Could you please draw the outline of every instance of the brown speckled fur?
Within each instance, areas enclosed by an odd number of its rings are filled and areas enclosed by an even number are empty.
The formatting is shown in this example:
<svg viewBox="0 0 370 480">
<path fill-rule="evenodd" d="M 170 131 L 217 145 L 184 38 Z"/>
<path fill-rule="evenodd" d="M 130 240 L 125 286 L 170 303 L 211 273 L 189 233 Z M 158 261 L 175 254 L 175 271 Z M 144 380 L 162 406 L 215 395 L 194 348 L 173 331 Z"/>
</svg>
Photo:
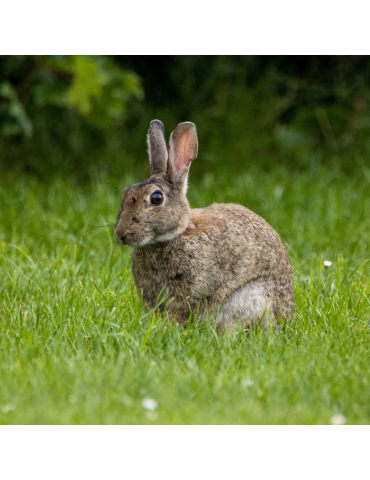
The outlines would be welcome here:
<svg viewBox="0 0 370 480">
<path fill-rule="evenodd" d="M 236 323 L 240 319 L 246 326 L 262 319 L 265 324 L 269 319 L 273 325 L 277 326 L 276 317 L 280 316 L 290 320 L 293 307 L 293 277 L 287 252 L 278 235 L 270 225 L 259 216 L 241 205 L 229 204 L 215 204 L 203 209 L 190 209 L 186 196 L 187 176 L 191 160 L 197 155 L 197 143 L 195 126 L 188 122 L 179 125 L 171 136 L 169 160 L 163 158 L 166 153 L 163 125 L 158 120 L 151 122 L 149 133 L 149 146 L 152 176 L 149 180 L 127 187 L 124 191 L 115 233 L 120 243 L 133 246 L 132 269 L 136 285 L 148 307 L 154 308 L 161 292 L 169 295 L 168 309 L 169 315 L 181 323 L 186 322 L 191 314 L 198 313 L 199 320 L 212 313 L 223 325 Z M 150 195 L 156 191 L 161 191 L 165 198 L 163 206 L 150 205 Z M 161 152 L 160 158 L 153 158 L 152 151 Z"/>
</svg>

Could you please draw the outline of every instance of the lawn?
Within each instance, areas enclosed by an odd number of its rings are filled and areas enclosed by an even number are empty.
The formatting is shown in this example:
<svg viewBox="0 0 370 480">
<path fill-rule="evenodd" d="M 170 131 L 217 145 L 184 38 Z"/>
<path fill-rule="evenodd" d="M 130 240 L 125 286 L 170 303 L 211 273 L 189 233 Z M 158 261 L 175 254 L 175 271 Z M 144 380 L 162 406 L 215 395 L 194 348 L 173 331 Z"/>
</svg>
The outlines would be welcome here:
<svg viewBox="0 0 370 480">
<path fill-rule="evenodd" d="M 129 247 L 116 247 L 112 234 L 123 187 L 142 178 L 115 178 L 96 174 L 85 187 L 53 178 L 48 186 L 26 176 L 3 178 L 0 183 L 0 341 L 1 348 L 0 399 L 0 424 L 86 424 L 178 424 L 287 424 L 370 423 L 370 272 L 368 263 L 370 240 L 370 172 L 365 166 L 353 165 L 353 175 L 341 173 L 340 169 L 322 167 L 293 172 L 278 166 L 265 172 L 257 167 L 234 176 L 227 174 L 218 178 L 211 174 L 199 175 L 195 163 L 190 178 L 189 199 L 193 207 L 202 207 L 214 202 L 233 202 L 243 204 L 262 216 L 277 230 L 286 246 L 294 268 L 296 319 L 276 334 L 257 330 L 246 336 L 241 329 L 229 334 L 221 334 L 208 323 L 181 328 L 143 308 L 132 279 Z"/>
</svg>

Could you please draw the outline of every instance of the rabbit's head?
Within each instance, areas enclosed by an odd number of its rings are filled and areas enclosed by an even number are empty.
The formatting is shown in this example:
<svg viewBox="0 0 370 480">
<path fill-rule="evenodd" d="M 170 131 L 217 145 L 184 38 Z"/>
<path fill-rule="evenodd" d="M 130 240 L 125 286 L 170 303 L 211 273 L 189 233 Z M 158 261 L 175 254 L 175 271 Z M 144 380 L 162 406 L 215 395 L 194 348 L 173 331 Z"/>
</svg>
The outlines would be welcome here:
<svg viewBox="0 0 370 480">
<path fill-rule="evenodd" d="M 115 230 L 115 235 L 120 244 L 136 247 L 171 240 L 186 230 L 190 221 L 190 207 L 186 197 L 188 173 L 191 161 L 197 157 L 198 143 L 195 124 L 188 122 L 180 123 L 172 133 L 170 137 L 169 148 L 169 156 L 166 147 L 163 124 L 158 120 L 152 120 L 148 134 L 148 148 L 150 164 L 151 177 L 143 182 L 131 185 L 125 188 Z"/>
</svg>

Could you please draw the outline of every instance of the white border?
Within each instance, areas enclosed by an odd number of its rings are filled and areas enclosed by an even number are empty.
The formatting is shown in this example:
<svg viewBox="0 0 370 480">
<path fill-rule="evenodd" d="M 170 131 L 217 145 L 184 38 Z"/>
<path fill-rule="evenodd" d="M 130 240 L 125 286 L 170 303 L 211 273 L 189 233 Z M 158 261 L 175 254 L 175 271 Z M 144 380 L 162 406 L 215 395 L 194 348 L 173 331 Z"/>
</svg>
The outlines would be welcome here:
<svg viewBox="0 0 370 480">
<path fill-rule="evenodd" d="M 13 0 L 1 3 L 0 54 L 130 54 L 169 54 L 173 55 L 188 54 L 196 55 L 205 54 L 296 54 L 367 54 L 369 50 L 367 3 L 356 0 L 350 3 L 341 1 L 314 0 L 309 2 L 262 0 L 258 2 L 232 0 L 227 2 L 190 0 L 186 2 L 160 1 L 152 2 L 139 0 L 128 2 L 67 0 L 63 2 Z"/>
<path fill-rule="evenodd" d="M 366 441 L 368 428 L 355 426 L 279 426 L 148 426 L 96 426 L 16 427 L 1 427 L 1 438 L 0 442 L 2 478 L 11 479 L 103 479 L 117 478 L 134 479 L 159 479 L 163 480 L 216 479 L 300 479 L 365 478 L 368 474 L 368 446 Z"/>
</svg>

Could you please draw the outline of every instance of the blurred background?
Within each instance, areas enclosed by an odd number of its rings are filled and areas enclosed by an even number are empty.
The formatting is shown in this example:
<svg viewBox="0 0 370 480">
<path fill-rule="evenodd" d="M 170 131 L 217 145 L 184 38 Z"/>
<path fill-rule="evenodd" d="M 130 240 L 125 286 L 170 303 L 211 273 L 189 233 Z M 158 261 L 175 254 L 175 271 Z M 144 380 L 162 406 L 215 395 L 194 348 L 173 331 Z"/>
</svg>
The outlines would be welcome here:
<svg viewBox="0 0 370 480">
<path fill-rule="evenodd" d="M 290 172 L 319 170 L 322 166 L 338 169 L 349 175 L 356 171 L 368 171 L 370 147 L 370 111 L 368 105 L 370 94 L 370 60 L 368 56 L 79 56 L 0 56 L 0 176 L 8 179 L 23 174 L 48 182 L 56 176 L 81 184 L 89 182 L 91 175 L 126 176 L 144 179 L 149 174 L 145 137 L 151 119 L 158 118 L 164 122 L 167 137 L 178 122 L 189 120 L 197 125 L 200 147 L 199 156 L 192 169 L 194 182 L 203 175 L 241 174 L 248 171 L 269 171 L 278 167 Z"/>
</svg>

